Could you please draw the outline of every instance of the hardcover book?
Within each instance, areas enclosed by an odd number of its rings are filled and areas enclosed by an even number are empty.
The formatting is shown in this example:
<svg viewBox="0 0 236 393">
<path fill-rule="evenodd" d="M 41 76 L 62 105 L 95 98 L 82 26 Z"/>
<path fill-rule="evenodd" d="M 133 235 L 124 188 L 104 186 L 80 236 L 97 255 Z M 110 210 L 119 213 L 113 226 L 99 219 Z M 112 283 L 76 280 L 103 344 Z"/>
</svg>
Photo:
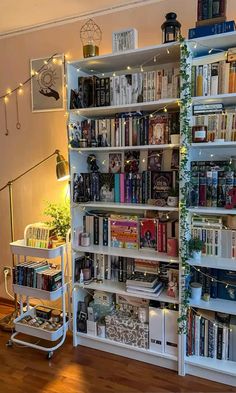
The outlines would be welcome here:
<svg viewBox="0 0 236 393">
<path fill-rule="evenodd" d="M 111 247 L 116 247 L 136 249 L 138 248 L 138 220 L 137 216 L 127 216 L 115 215 L 111 215 L 110 219 L 111 237 Z"/>
<path fill-rule="evenodd" d="M 169 195 L 171 188 L 173 188 L 173 173 L 169 171 L 163 171 L 161 172 L 152 172 L 151 175 L 151 183 L 152 199 L 156 199 L 160 202 L 162 206 L 166 205 L 167 199 Z"/>
<path fill-rule="evenodd" d="M 157 246 L 157 221 L 158 220 L 154 219 L 142 218 L 144 219 L 140 219 L 140 248 L 143 248 L 152 249 L 156 250 Z"/>
</svg>

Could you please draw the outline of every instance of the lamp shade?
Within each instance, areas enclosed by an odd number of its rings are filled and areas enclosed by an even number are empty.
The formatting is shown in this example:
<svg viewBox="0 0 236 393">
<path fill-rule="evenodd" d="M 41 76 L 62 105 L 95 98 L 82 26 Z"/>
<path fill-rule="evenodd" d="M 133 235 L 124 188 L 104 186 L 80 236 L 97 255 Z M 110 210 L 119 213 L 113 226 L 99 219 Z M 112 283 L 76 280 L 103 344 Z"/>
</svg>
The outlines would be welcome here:
<svg viewBox="0 0 236 393">
<path fill-rule="evenodd" d="M 61 154 L 57 153 L 57 159 L 56 170 L 57 180 L 60 181 L 68 180 L 70 176 L 69 175 L 69 167 L 68 163 L 65 159 Z"/>
</svg>

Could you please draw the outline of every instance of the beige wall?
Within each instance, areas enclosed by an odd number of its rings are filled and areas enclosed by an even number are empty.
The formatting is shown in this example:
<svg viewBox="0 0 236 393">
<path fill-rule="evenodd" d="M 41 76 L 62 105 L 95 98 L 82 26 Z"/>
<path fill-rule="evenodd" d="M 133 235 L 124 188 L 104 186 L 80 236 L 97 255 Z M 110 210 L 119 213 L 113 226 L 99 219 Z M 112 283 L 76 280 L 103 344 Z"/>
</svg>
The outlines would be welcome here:
<svg viewBox="0 0 236 393">
<path fill-rule="evenodd" d="M 65 117 L 63 112 L 31 113 L 30 96 L 30 86 L 26 86 L 24 95 L 20 101 L 20 118 L 22 125 L 21 130 L 16 130 L 15 126 L 16 120 L 14 100 L 12 98 L 7 108 L 10 133 L 8 137 L 4 136 L 4 128 L 3 105 L 0 103 L 0 187 L 35 163 L 42 159 L 58 148 L 66 155 L 67 146 L 66 139 Z M 0 51 L 1 55 L 0 70 L 0 92 L 4 93 L 8 87 L 13 88 L 21 81 L 27 79 L 29 72 L 29 59 L 34 58 L 46 57 L 54 53 L 69 53 L 71 59 L 80 58 L 82 54 L 79 33 L 81 22 L 80 22 L 38 31 L 0 40 Z M 189 27 L 193 27 L 196 17 L 196 0 L 167 0 L 160 3 L 145 6 L 95 18 L 103 32 L 103 38 L 100 48 L 100 55 L 111 52 L 112 31 L 133 26 L 138 30 L 139 38 L 139 47 L 161 43 L 161 25 L 167 12 L 175 11 L 183 27 L 181 32 L 185 35 Z M 27 224 L 41 220 L 45 200 L 62 200 L 65 195 L 65 184 L 57 183 L 55 176 L 54 157 L 50 161 L 14 184 L 15 225 L 16 223 L 15 238 L 22 238 L 24 228 Z M 3 286 L 3 280 L 2 267 L 11 263 L 9 248 L 10 233 L 8 207 L 8 195 L 5 191 L 0 194 L 0 297 L 6 297 Z M 236 0 L 228 0 L 228 20 L 236 17 Z"/>
</svg>

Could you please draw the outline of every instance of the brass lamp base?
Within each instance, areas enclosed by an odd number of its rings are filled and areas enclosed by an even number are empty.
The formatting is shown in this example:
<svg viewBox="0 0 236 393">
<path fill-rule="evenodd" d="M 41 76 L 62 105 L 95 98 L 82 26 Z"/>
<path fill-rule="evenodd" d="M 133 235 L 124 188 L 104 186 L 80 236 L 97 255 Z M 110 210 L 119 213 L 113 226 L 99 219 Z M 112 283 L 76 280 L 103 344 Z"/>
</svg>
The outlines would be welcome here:
<svg viewBox="0 0 236 393">
<path fill-rule="evenodd" d="M 91 44 L 88 44 L 83 46 L 83 54 L 84 58 L 92 57 L 100 55 L 99 54 L 99 47 L 95 45 Z"/>
</svg>

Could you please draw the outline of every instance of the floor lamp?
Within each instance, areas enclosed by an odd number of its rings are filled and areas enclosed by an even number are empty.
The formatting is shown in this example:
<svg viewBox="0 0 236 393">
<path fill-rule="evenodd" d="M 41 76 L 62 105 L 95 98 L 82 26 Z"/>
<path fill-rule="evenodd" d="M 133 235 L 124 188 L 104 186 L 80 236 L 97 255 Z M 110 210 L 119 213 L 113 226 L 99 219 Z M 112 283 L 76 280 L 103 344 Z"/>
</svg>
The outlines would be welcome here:
<svg viewBox="0 0 236 393">
<path fill-rule="evenodd" d="M 13 193 L 13 184 L 21 178 L 28 173 L 32 171 L 42 164 L 50 159 L 51 157 L 56 156 L 56 175 L 58 181 L 69 180 L 69 167 L 68 163 L 62 155 L 61 155 L 59 150 L 55 150 L 54 152 L 36 164 L 31 167 L 27 170 L 19 175 L 15 178 L 9 181 L 1 189 L 0 187 L 0 192 L 8 188 L 9 200 L 10 226 L 11 236 L 11 242 L 15 241 L 14 234 L 14 214 Z M 13 329 L 13 317 L 17 312 L 17 298 L 15 294 L 15 312 L 7 317 L 8 321 L 4 319 L 4 327 L 9 329 Z M 15 264 L 14 259 L 14 255 L 12 255 L 12 266 L 14 267 Z M 1 321 L 0 324 L 1 327 Z"/>
</svg>

